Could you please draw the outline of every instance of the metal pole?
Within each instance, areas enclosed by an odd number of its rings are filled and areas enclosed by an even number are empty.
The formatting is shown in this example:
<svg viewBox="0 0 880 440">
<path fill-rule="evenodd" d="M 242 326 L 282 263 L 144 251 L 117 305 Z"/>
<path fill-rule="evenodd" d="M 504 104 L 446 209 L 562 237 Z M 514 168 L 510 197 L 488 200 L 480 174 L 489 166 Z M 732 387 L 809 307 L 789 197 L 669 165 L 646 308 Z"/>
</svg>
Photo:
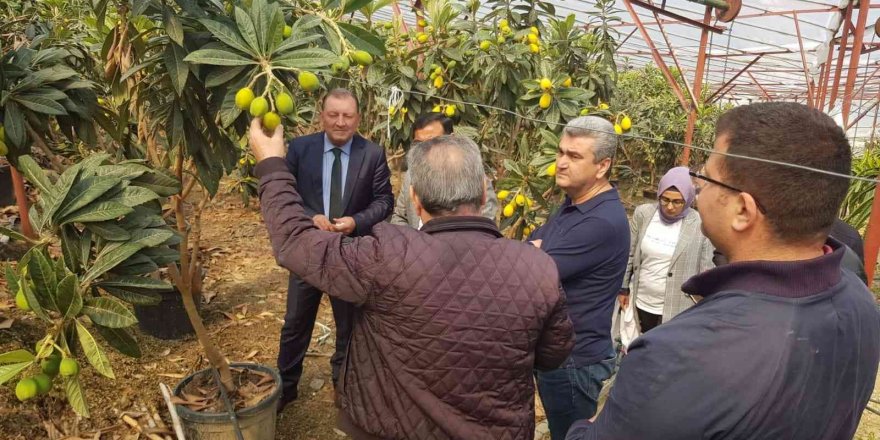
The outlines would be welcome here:
<svg viewBox="0 0 880 440">
<path fill-rule="evenodd" d="M 632 16 L 634 22 L 640 31 L 644 40 L 651 50 L 652 57 L 660 69 L 672 89 L 673 92 L 679 100 L 684 110 L 687 111 L 690 107 L 681 90 L 678 84 L 672 75 L 659 53 L 646 29 L 642 24 L 641 20 L 632 5 L 632 0 L 624 0 L 624 4 Z M 705 36 L 708 31 L 704 30 L 703 32 Z"/>
<path fill-rule="evenodd" d="M 843 26 L 843 34 L 841 35 L 840 46 L 834 77 L 834 81 L 828 106 L 829 110 L 833 108 L 837 97 L 846 49 L 852 13 L 852 6 L 850 3 L 846 9 Z"/>
<path fill-rule="evenodd" d="M 875 186 L 874 200 L 865 238 L 865 269 L 867 276 L 868 286 L 873 286 L 874 274 L 878 257 L 878 251 L 880 251 L 880 222 L 880 193 L 880 185 Z"/>
<path fill-rule="evenodd" d="M 860 8 L 857 23 L 854 30 L 853 48 L 850 56 L 850 62 L 843 99 L 842 115 L 844 127 L 848 124 L 853 95 L 853 89 L 855 85 L 861 53 L 865 27 L 867 23 L 869 0 L 860 0 Z"/>
<path fill-rule="evenodd" d="M 748 64 L 735 75 L 726 82 L 720 87 L 711 95 L 706 99 L 706 102 L 714 102 L 715 98 L 720 98 L 730 90 L 724 90 L 754 64 L 761 59 L 764 55 L 759 55 Z"/>
<path fill-rule="evenodd" d="M 11 178 L 13 185 L 14 193 L 19 212 L 19 216 L 21 223 L 22 233 L 27 237 L 33 239 L 37 238 L 30 223 L 28 202 L 22 175 L 18 171 L 15 167 L 10 164 Z"/>
<path fill-rule="evenodd" d="M 807 90 L 807 98 L 808 106 L 814 108 L 818 106 L 815 103 L 813 91 L 813 84 L 809 74 L 808 67 L 801 34 L 797 12 L 793 12 L 793 17 L 800 51 Z"/>
<path fill-rule="evenodd" d="M 701 36 L 695 75 L 693 85 L 693 94 L 701 101 L 702 99 L 701 94 L 706 61 L 706 56 L 709 33 L 707 29 L 703 29 Z M 695 106 L 689 111 L 685 136 L 685 146 L 683 150 L 681 164 L 684 166 L 689 166 L 690 152 L 690 147 L 692 144 L 698 108 Z M 704 16 L 704 23 L 709 24 L 712 18 L 711 9 L 707 5 Z"/>
<path fill-rule="evenodd" d="M 768 102 L 773 100 L 766 90 L 750 72 L 746 72 L 747 75 L 751 78 L 754 83 L 762 93 L 767 100 Z"/>
<path fill-rule="evenodd" d="M 662 24 L 659 24 L 659 16 L 657 12 L 654 12 L 654 16 L 658 21 L 658 28 L 662 35 L 669 51 L 669 53 L 680 75 L 685 87 L 689 95 L 691 106 L 697 106 L 697 98 L 693 94 L 692 88 L 687 79 L 670 42 Z"/>
<path fill-rule="evenodd" d="M 827 96 L 828 89 L 828 85 L 830 78 L 830 74 L 832 67 L 831 65 L 833 58 L 834 51 L 831 43 L 828 44 L 828 53 L 826 61 L 823 67 L 823 74 L 820 78 L 819 93 L 819 102 L 818 109 L 823 110 L 825 106 L 825 100 Z"/>
</svg>

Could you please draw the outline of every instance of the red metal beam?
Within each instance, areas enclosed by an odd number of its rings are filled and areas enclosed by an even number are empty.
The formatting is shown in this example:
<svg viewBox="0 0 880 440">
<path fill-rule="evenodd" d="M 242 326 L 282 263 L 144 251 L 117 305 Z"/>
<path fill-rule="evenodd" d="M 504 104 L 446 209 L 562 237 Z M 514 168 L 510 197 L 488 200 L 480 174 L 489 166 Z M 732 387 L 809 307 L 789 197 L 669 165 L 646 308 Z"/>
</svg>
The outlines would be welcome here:
<svg viewBox="0 0 880 440">
<path fill-rule="evenodd" d="M 793 16 L 799 47 L 803 67 L 803 71 L 805 78 L 805 83 L 807 87 L 807 97 L 808 107 L 815 108 L 816 106 L 813 94 L 813 83 L 810 77 L 806 59 L 800 27 L 797 12 L 793 12 Z"/>
<path fill-rule="evenodd" d="M 19 216 L 21 223 L 22 233 L 27 237 L 33 239 L 37 238 L 30 223 L 28 202 L 26 192 L 22 175 L 18 171 L 14 166 L 10 166 L 11 174 L 11 178 L 13 185 L 14 193 L 19 211 Z"/>
<path fill-rule="evenodd" d="M 830 79 L 831 65 L 832 59 L 834 52 L 833 48 L 829 43 L 828 48 L 828 52 L 826 62 L 822 66 L 823 70 L 823 74 L 820 78 L 819 91 L 819 104 L 817 108 L 821 110 L 825 108 L 825 99 L 827 95 L 828 87 L 828 83 Z"/>
<path fill-rule="evenodd" d="M 828 106 L 829 110 L 833 108 L 837 97 L 845 54 L 845 48 L 847 44 L 848 35 L 850 28 L 852 11 L 853 9 L 850 3 L 846 10 L 846 14 L 844 19 L 843 32 L 841 36 L 841 44 L 836 65 L 833 87 L 831 91 L 831 94 Z"/>
<path fill-rule="evenodd" d="M 824 8 L 802 9 L 791 9 L 775 11 L 770 11 L 748 14 L 739 14 L 736 19 L 740 20 L 752 18 L 757 18 L 773 16 L 790 15 L 795 12 L 802 15 L 806 14 L 819 13 L 840 12 L 841 8 L 834 6 Z M 611 25 L 608 27 L 628 27 L 635 26 L 635 23 L 624 22 Z M 663 20 L 663 24 L 690 24 L 677 20 Z M 869 9 L 880 9 L 880 3 L 870 5 Z M 643 25 L 648 26 L 656 25 L 658 22 L 644 22 Z M 718 27 L 725 30 L 727 29 L 720 27 Z"/>
<path fill-rule="evenodd" d="M 691 105 L 695 107 L 698 106 L 697 100 L 692 91 L 691 86 L 688 82 L 683 70 L 680 65 L 663 26 L 659 23 L 658 28 L 663 37 L 672 59 L 681 77 L 689 96 Z M 659 17 L 657 12 L 654 12 L 654 17 L 659 21 Z"/>
<path fill-rule="evenodd" d="M 873 102 L 869 107 L 858 115 L 853 121 L 849 122 L 846 126 L 846 130 L 849 130 L 851 128 L 863 118 L 872 110 L 877 107 L 878 103 L 880 103 L 880 96 L 879 98 Z M 876 124 L 874 127 L 876 128 Z"/>
<path fill-rule="evenodd" d="M 878 252 L 880 249 L 880 223 L 880 183 L 875 188 L 874 200 L 865 238 L 865 269 L 869 287 L 873 285 L 874 275 L 877 262 Z"/>
<path fill-rule="evenodd" d="M 684 23 L 692 25 L 705 30 L 711 31 L 718 34 L 723 34 L 724 29 L 709 24 L 705 22 L 700 22 L 653 5 L 639 0 L 628 0 L 632 3 L 643 8 L 659 14 L 667 16 L 680 21 Z M 640 21 L 636 25 L 641 26 Z"/>
<path fill-rule="evenodd" d="M 850 64 L 844 93 L 842 110 L 843 124 L 847 126 L 852 100 L 852 93 L 855 85 L 857 72 L 861 55 L 862 45 L 868 14 L 869 0 L 860 0 L 859 5 L 859 12 L 856 25 L 854 32 L 853 49 L 850 58 Z"/>
<path fill-rule="evenodd" d="M 632 2 L 639 0 L 624 0 L 624 4 L 627 8 L 635 23 L 636 22 L 644 40 L 651 50 L 652 57 L 666 79 L 675 95 L 679 100 L 684 110 L 687 111 L 689 106 L 677 82 L 670 72 L 668 67 L 659 53 L 645 27 L 641 25 L 641 21 L 637 13 L 633 7 Z"/>
<path fill-rule="evenodd" d="M 723 95 L 722 90 L 723 91 L 740 76 L 748 69 L 763 57 L 763 55 L 759 55 L 744 67 L 735 75 L 732 77 L 720 87 L 711 95 L 706 99 L 706 102 L 711 103 L 715 101 L 716 95 L 719 99 Z"/>
<path fill-rule="evenodd" d="M 702 86 L 704 79 L 703 77 L 705 69 L 707 57 L 706 58 L 709 33 L 708 29 L 702 28 L 697 64 L 693 85 L 694 88 L 693 93 L 696 97 L 701 97 Z M 690 152 L 690 147 L 693 141 L 693 137 L 697 115 L 698 107 L 692 107 L 688 115 L 687 124 L 684 142 L 685 146 L 682 152 L 681 164 L 684 166 L 689 166 Z M 706 25 L 711 22 L 712 14 L 712 7 L 706 7 L 703 21 Z"/>
<path fill-rule="evenodd" d="M 772 100 L 771 96 L 767 93 L 766 89 L 758 82 L 750 72 L 746 72 L 746 73 L 752 80 L 768 101 L 772 101 Z"/>
<path fill-rule="evenodd" d="M 724 58 L 749 56 L 765 55 L 769 55 L 788 54 L 793 53 L 793 51 L 787 50 L 779 50 L 777 51 L 749 52 L 736 53 L 732 54 L 720 54 L 708 55 L 708 58 Z"/>
</svg>

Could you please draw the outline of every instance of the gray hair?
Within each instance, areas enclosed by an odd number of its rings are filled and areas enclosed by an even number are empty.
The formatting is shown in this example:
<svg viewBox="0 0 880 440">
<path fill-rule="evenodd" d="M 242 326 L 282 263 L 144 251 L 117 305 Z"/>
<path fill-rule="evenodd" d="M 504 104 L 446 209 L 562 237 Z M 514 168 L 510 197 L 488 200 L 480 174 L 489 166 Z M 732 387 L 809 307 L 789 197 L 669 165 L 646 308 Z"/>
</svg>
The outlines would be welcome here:
<svg viewBox="0 0 880 440">
<path fill-rule="evenodd" d="M 614 159 L 618 144 L 618 135 L 615 133 L 613 124 L 607 120 L 603 118 L 595 116 L 581 116 L 570 121 L 563 130 L 563 134 L 572 137 L 578 137 L 594 139 L 593 151 L 595 158 L 595 164 L 607 158 Z"/>
<path fill-rule="evenodd" d="M 408 154 L 407 158 L 412 188 L 426 211 L 432 215 L 443 215 L 455 212 L 462 206 L 470 206 L 478 211 L 483 203 L 485 175 L 479 148 L 473 141 L 460 135 L 444 135 L 413 145 Z"/>
</svg>

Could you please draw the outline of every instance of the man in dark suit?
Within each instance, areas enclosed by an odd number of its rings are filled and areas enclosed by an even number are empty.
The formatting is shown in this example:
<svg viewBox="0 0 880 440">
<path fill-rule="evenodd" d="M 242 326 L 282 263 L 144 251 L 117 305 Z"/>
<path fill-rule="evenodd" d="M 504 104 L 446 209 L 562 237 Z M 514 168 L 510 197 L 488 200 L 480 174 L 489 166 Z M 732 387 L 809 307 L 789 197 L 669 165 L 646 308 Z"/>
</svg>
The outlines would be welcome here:
<svg viewBox="0 0 880 440">
<path fill-rule="evenodd" d="M 325 96 L 320 117 L 324 131 L 294 139 L 289 144 L 286 159 L 291 172 L 296 178 L 305 210 L 320 230 L 340 232 L 350 236 L 368 235 L 374 225 L 384 220 L 391 214 L 394 204 L 389 172 L 384 149 L 356 134 L 360 119 L 357 98 L 347 89 L 334 89 Z M 282 327 L 278 363 L 283 385 L 279 412 L 288 403 L 297 398 L 297 388 L 321 299 L 323 293 L 291 273 L 289 284 L 285 320 Z M 336 348 L 330 360 L 334 387 L 339 378 L 352 328 L 355 307 L 334 297 L 330 299 L 336 326 Z"/>
</svg>

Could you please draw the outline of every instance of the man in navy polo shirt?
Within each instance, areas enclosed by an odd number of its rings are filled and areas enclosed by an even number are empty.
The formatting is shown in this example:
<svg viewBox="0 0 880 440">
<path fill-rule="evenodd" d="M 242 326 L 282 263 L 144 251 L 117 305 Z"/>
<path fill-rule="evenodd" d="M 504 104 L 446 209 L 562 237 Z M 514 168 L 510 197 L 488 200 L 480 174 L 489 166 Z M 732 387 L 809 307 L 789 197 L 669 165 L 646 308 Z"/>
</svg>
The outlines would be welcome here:
<svg viewBox="0 0 880 440">
<path fill-rule="evenodd" d="M 873 388 L 880 359 L 880 314 L 869 290 L 852 272 L 840 269 L 846 247 L 828 236 L 849 186 L 848 179 L 768 162 L 786 163 L 843 174 L 850 173 L 851 151 L 845 133 L 828 115 L 800 104 L 776 102 L 740 106 L 724 114 L 717 122 L 715 148 L 701 172 L 696 174 L 703 231 L 730 263 L 691 278 L 682 288 L 687 293 L 705 298 L 693 307 L 634 341 L 622 363 L 610 397 L 595 422 L 579 421 L 568 433 L 569 440 L 688 439 L 772 439 L 825 440 L 852 439 Z M 747 160 L 741 157 L 761 158 L 766 161 Z"/>
<path fill-rule="evenodd" d="M 600 117 L 579 117 L 568 123 L 563 132 L 556 159 L 556 184 L 565 191 L 567 198 L 557 213 L 531 235 L 530 240 L 553 258 L 557 266 L 576 337 L 575 349 L 560 369 L 536 372 L 539 393 L 548 419 L 552 440 L 562 440 L 573 422 L 592 417 L 596 411 L 598 395 L 604 380 L 610 377 L 616 359 L 610 331 L 615 299 L 625 272 L 630 244 L 628 220 L 617 191 L 608 180 L 618 140 L 611 123 Z"/>
</svg>

